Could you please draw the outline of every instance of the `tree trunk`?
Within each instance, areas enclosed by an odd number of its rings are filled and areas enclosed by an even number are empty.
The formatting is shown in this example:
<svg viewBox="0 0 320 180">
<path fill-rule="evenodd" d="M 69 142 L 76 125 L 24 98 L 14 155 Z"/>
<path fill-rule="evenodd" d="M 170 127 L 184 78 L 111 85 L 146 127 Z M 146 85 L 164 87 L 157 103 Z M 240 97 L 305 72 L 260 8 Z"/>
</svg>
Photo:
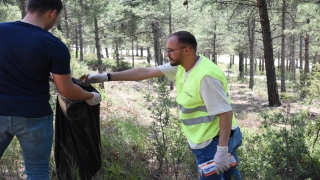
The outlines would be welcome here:
<svg viewBox="0 0 320 180">
<path fill-rule="evenodd" d="M 132 68 L 134 68 L 134 38 L 132 35 L 131 39 L 132 47 L 131 46 L 132 54 L 131 52 L 132 60 Z"/>
<path fill-rule="evenodd" d="M 115 44 L 115 50 L 116 60 L 116 64 L 117 68 L 119 68 L 119 64 L 121 63 L 119 63 L 120 59 L 119 56 L 119 52 L 118 39 L 116 39 Z"/>
<path fill-rule="evenodd" d="M 273 54 L 272 39 L 271 34 L 269 16 L 268 18 L 267 4 L 265 0 L 257 0 L 257 4 L 259 9 L 260 22 L 261 24 L 263 40 L 264 50 L 264 56 L 266 64 L 267 88 L 268 86 L 268 96 L 269 106 L 280 106 L 281 104 L 278 93 L 278 91 L 275 73 L 274 63 Z"/>
<path fill-rule="evenodd" d="M 109 54 L 107 46 L 105 49 L 106 54 L 106 58 L 109 58 Z"/>
<path fill-rule="evenodd" d="M 286 11 L 286 5 L 285 0 L 282 0 L 282 26 L 281 31 L 282 35 L 281 44 L 281 92 L 286 92 L 285 75 L 286 74 L 285 70 L 285 50 L 286 52 L 285 45 L 285 37 L 284 31 L 286 27 L 285 19 Z"/>
<path fill-rule="evenodd" d="M 213 61 L 216 65 L 217 63 L 217 58 L 216 53 L 217 55 L 216 50 L 216 41 L 217 37 L 216 33 L 214 33 L 213 42 L 213 57 L 214 55 Z M 214 32 L 216 32 L 216 23 L 215 21 L 214 28 Z"/>
<path fill-rule="evenodd" d="M 79 48 L 78 43 L 79 45 L 78 40 L 78 27 L 77 29 L 76 27 L 75 32 L 76 30 L 75 35 L 76 49 L 76 58 L 78 58 L 78 54 Z"/>
<path fill-rule="evenodd" d="M 160 40 L 159 36 L 160 36 L 159 24 L 156 20 L 155 22 L 152 22 L 152 29 L 154 41 L 154 47 L 155 55 L 155 59 L 156 65 L 162 65 L 162 64 L 160 56 L 161 56 L 160 51 Z"/>
<path fill-rule="evenodd" d="M 150 55 L 151 57 L 150 51 L 150 47 L 147 47 L 147 60 L 148 64 L 152 63 L 150 62 L 151 60 Z"/>
<path fill-rule="evenodd" d="M 308 73 L 310 72 L 309 67 L 309 35 L 310 34 L 306 33 L 305 40 L 305 72 Z"/>
<path fill-rule="evenodd" d="M 240 78 L 244 78 L 244 56 L 242 52 L 240 52 L 239 55 L 239 76 Z"/>
<path fill-rule="evenodd" d="M 23 19 L 25 17 L 26 13 L 26 0 L 17 0 L 18 5 L 19 3 L 19 8 L 21 12 L 21 19 Z"/>
<path fill-rule="evenodd" d="M 292 58 L 292 63 L 290 64 L 292 64 L 291 68 L 292 76 L 292 80 L 296 80 L 296 62 L 295 58 L 296 60 L 295 55 L 295 35 L 293 34 L 291 38 L 292 39 L 291 52 L 292 56 L 291 60 Z"/>
<path fill-rule="evenodd" d="M 83 45 L 82 30 L 82 19 L 79 14 L 78 20 L 78 24 L 79 40 L 79 44 L 80 48 L 79 46 L 80 50 L 79 48 L 80 56 L 80 61 L 83 61 L 83 55 L 84 57 L 83 52 Z"/>
<path fill-rule="evenodd" d="M 315 52 L 314 60 L 314 64 L 318 62 L 319 62 L 318 59 L 318 51 Z"/>
<path fill-rule="evenodd" d="M 213 38 L 212 47 L 213 45 L 212 49 L 213 53 L 213 57 L 212 62 L 215 62 L 213 63 L 218 64 L 217 55 L 217 44 L 216 46 L 217 42 L 217 35 L 216 33 L 213 34 Z M 217 23 L 215 21 L 214 23 L 214 27 L 213 25 L 214 31 L 215 33 L 216 31 L 217 27 Z"/>
<path fill-rule="evenodd" d="M 264 72 L 265 70 L 265 60 L 263 56 L 261 58 L 261 67 L 262 65 L 261 71 Z"/>
<path fill-rule="evenodd" d="M 230 61 L 229 68 L 233 67 L 232 66 L 232 55 L 230 55 Z"/>
<path fill-rule="evenodd" d="M 95 41 L 96 53 L 98 61 L 98 70 L 99 74 L 102 74 L 103 72 L 103 66 L 101 56 L 101 48 L 100 44 L 99 29 L 97 17 L 94 16 L 93 21 L 94 19 L 94 24 L 95 30 L 94 28 L 95 36 Z M 104 88 L 104 84 L 102 82 L 100 85 L 101 88 Z"/>
<path fill-rule="evenodd" d="M 143 47 L 140 47 L 140 56 L 143 57 Z"/>
<path fill-rule="evenodd" d="M 169 33 L 171 36 L 172 32 L 172 13 L 171 8 L 172 4 L 171 6 L 171 0 L 169 0 L 168 4 L 169 6 Z M 172 91 L 174 88 L 174 82 L 172 81 L 170 81 L 170 90 Z"/>
<path fill-rule="evenodd" d="M 299 59 L 300 61 L 299 66 L 300 70 L 303 70 L 303 54 L 302 56 L 303 51 L 302 46 L 303 48 L 303 37 L 304 36 L 300 35 L 300 44 Z"/>
<path fill-rule="evenodd" d="M 70 30 L 68 20 L 68 13 L 67 8 L 64 2 L 63 4 L 64 18 L 65 28 L 66 38 L 69 39 L 70 37 Z"/>
<path fill-rule="evenodd" d="M 281 71 L 281 51 L 279 51 L 278 56 L 278 71 Z"/>
<path fill-rule="evenodd" d="M 255 29 L 255 19 L 252 19 L 251 24 L 249 20 L 248 21 L 249 36 L 250 58 L 250 73 L 249 88 L 252 89 L 253 89 L 254 83 L 254 64 L 255 56 L 254 58 L 255 50 L 255 45 L 254 47 L 255 41 L 255 33 L 254 35 Z"/>
</svg>

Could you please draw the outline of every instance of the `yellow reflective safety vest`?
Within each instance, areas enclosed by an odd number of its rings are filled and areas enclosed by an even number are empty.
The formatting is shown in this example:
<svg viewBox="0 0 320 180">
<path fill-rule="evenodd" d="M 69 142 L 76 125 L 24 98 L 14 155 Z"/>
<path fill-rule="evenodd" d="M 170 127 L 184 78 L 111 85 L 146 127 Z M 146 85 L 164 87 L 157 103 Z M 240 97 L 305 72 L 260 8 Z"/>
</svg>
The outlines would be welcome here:
<svg viewBox="0 0 320 180">
<path fill-rule="evenodd" d="M 195 144 L 201 143 L 214 137 L 219 134 L 219 114 L 209 116 L 208 111 L 204 102 L 201 97 L 200 91 L 202 78 L 207 75 L 211 76 L 216 79 L 220 81 L 225 92 L 227 94 L 229 103 L 231 104 L 230 98 L 228 94 L 228 86 L 226 78 L 224 74 L 220 68 L 215 64 L 205 57 L 201 56 L 202 59 L 200 63 L 192 69 L 192 70 L 185 81 L 185 69 L 181 66 L 179 66 L 176 74 L 176 78 L 177 96 L 176 100 L 179 105 L 180 111 L 180 117 L 182 125 L 182 130 L 185 134 L 188 140 Z M 233 114 L 232 123 L 232 127 L 237 126 L 236 120 Z"/>
</svg>

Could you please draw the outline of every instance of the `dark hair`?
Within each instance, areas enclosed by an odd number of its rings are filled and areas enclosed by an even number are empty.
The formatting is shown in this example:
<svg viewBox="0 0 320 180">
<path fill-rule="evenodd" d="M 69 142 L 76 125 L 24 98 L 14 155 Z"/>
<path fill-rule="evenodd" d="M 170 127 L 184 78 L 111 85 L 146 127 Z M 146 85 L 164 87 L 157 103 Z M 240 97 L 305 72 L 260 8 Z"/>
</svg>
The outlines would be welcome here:
<svg viewBox="0 0 320 180">
<path fill-rule="evenodd" d="M 30 12 L 37 12 L 42 14 L 49 10 L 57 10 L 58 15 L 61 11 L 63 7 L 61 0 L 28 0 L 27 7 L 27 11 Z"/>
<path fill-rule="evenodd" d="M 169 37 L 173 37 L 173 36 L 177 37 L 179 43 L 184 44 L 190 45 L 192 49 L 193 48 L 196 52 L 197 48 L 197 42 L 195 37 L 190 32 L 186 31 L 180 31 L 176 32 L 170 35 Z"/>
</svg>

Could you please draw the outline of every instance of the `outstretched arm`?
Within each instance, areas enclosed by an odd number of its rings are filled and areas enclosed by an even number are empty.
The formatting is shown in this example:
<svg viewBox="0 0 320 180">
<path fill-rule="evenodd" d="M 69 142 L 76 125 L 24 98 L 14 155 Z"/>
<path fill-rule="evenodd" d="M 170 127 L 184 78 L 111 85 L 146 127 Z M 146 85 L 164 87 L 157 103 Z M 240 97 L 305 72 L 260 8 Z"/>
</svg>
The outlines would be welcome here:
<svg viewBox="0 0 320 180">
<path fill-rule="evenodd" d="M 150 68 L 144 67 L 140 68 L 138 68 L 122 71 L 118 72 L 114 72 L 101 74 L 90 74 L 87 81 L 79 82 L 83 85 L 85 85 L 87 86 L 93 83 L 102 83 L 108 81 L 135 81 L 152 78 L 155 77 L 164 76 L 164 74 L 160 71 L 158 67 L 152 67 Z"/>
<path fill-rule="evenodd" d="M 111 79 L 111 81 L 134 81 L 146 79 L 162 76 L 164 76 L 164 74 L 160 71 L 158 67 L 153 67 L 149 68 L 143 67 L 142 68 L 138 68 L 122 71 L 118 72 L 114 72 L 110 73 Z"/>
</svg>

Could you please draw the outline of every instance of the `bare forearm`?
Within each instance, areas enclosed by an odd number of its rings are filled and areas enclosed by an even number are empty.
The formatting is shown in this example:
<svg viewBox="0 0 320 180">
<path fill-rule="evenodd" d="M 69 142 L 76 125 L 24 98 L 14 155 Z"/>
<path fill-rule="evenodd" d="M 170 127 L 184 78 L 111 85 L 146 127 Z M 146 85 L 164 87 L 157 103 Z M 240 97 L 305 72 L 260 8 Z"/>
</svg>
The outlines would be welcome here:
<svg viewBox="0 0 320 180">
<path fill-rule="evenodd" d="M 133 81 L 142 80 L 155 77 L 163 76 L 162 72 L 156 67 L 150 68 L 146 68 L 142 67 L 144 68 L 137 68 L 119 72 L 114 72 L 110 73 L 111 75 L 111 81 Z"/>
<path fill-rule="evenodd" d="M 220 114 L 220 118 L 219 125 L 220 129 L 219 136 L 219 142 L 218 146 L 228 146 L 228 143 L 230 135 L 232 123 L 232 118 L 233 114 L 232 111 L 228 111 L 230 112 L 227 112 Z"/>
<path fill-rule="evenodd" d="M 61 92 L 59 92 L 62 96 L 68 99 L 73 100 L 87 100 L 92 99 L 94 95 L 91 93 L 83 90 L 82 88 L 77 85 L 73 84 L 74 85 L 70 85 L 70 87 L 68 89 Z"/>
<path fill-rule="evenodd" d="M 53 74 L 53 83 L 54 83 L 59 94 L 66 98 L 73 100 L 87 100 L 92 99 L 94 95 L 91 93 L 84 90 L 80 87 L 72 82 L 70 74 L 62 75 Z"/>
</svg>

